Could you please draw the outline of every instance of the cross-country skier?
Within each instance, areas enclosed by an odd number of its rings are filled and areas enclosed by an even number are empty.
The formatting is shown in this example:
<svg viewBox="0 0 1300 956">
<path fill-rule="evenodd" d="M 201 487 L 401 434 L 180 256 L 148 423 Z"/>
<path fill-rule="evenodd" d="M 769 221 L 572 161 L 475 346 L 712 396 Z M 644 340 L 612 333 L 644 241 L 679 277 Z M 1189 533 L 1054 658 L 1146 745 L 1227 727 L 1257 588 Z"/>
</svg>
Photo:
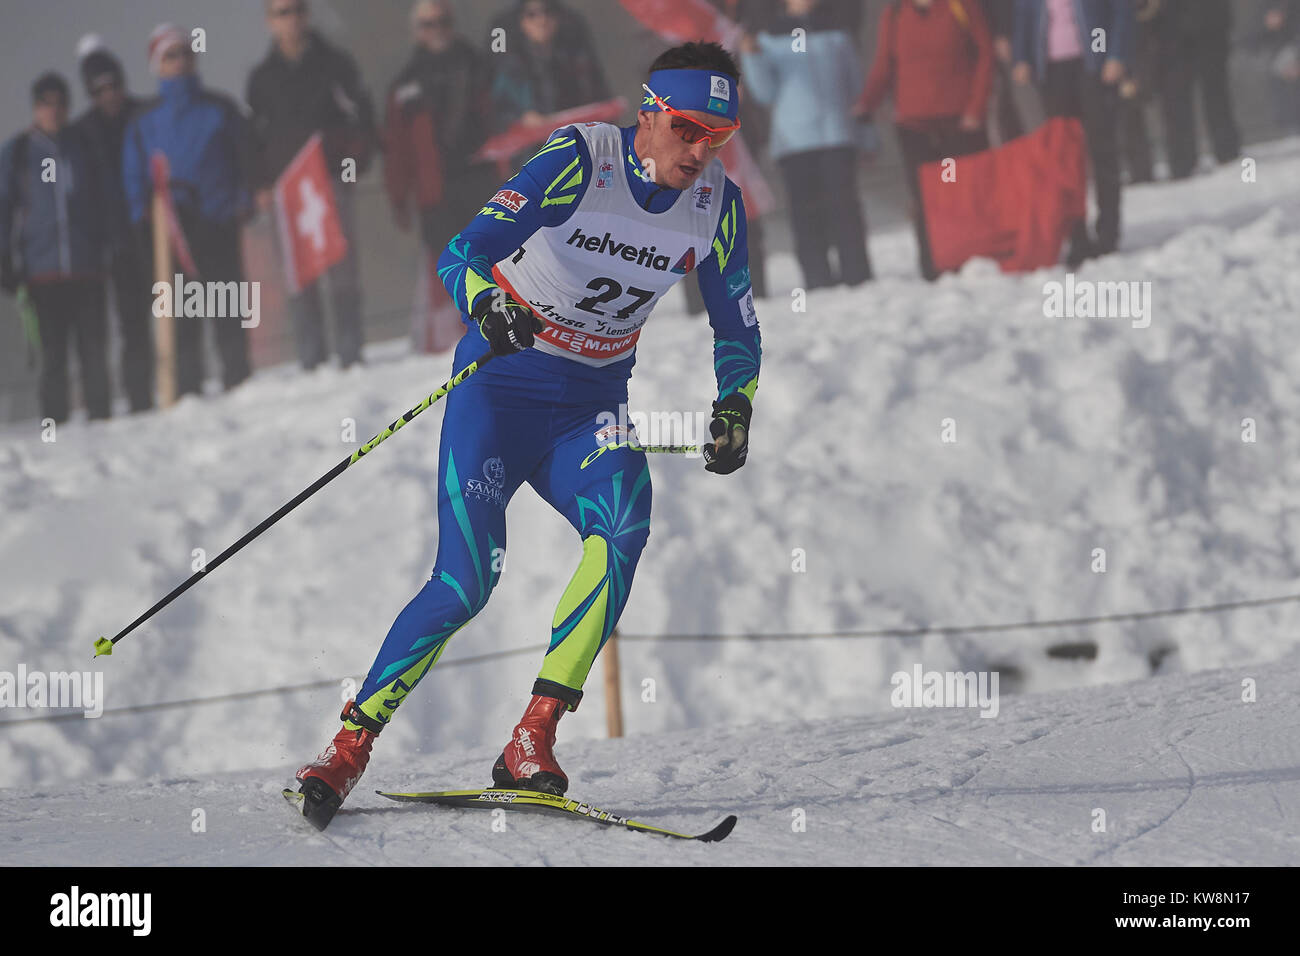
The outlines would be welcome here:
<svg viewBox="0 0 1300 956">
<path fill-rule="evenodd" d="M 739 71 L 731 55 L 715 43 L 688 43 L 664 52 L 652 65 L 635 125 L 624 128 L 598 122 L 560 128 L 449 244 L 439 260 L 439 274 L 463 314 L 481 334 L 462 337 L 452 365 L 464 369 L 489 343 L 494 359 L 448 394 L 440 446 L 438 481 L 439 547 L 432 577 L 396 618 L 357 696 L 342 711 L 343 726 L 320 758 L 298 770 L 305 816 L 322 829 L 361 776 L 376 736 L 442 653 L 449 639 L 484 607 L 499 575 L 493 551 L 505 547 L 505 506 L 524 481 L 569 520 L 582 539 L 582 558 L 555 611 L 549 647 L 524 714 L 492 769 L 493 784 L 563 794 L 569 784 L 553 753 L 557 724 L 564 711 L 577 709 L 590 668 L 620 618 L 651 523 L 651 483 L 645 453 L 628 446 L 629 434 L 582 467 L 593 451 L 611 440 L 599 416 L 626 403 L 638 336 L 659 297 L 695 269 L 714 333 L 713 351 L 718 393 L 704 456 L 706 471 L 728 475 L 743 465 L 760 361 L 760 339 L 750 284 L 744 202 L 715 155 L 739 127 Z"/>
</svg>

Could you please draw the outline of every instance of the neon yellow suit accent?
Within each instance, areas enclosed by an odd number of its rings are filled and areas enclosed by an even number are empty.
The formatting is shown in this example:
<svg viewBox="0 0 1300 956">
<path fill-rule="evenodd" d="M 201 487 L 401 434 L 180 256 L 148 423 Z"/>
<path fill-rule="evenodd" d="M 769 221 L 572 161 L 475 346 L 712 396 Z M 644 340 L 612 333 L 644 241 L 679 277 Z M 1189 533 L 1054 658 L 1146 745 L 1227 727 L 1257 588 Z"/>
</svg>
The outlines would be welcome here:
<svg viewBox="0 0 1300 956">
<path fill-rule="evenodd" d="M 612 625 L 609 621 L 610 602 L 609 541 L 597 535 L 590 535 L 583 540 L 583 556 L 558 605 L 553 619 L 551 648 L 539 673 L 539 678 L 552 681 L 574 689 L 583 687 L 595 658 L 612 631 Z"/>
</svg>

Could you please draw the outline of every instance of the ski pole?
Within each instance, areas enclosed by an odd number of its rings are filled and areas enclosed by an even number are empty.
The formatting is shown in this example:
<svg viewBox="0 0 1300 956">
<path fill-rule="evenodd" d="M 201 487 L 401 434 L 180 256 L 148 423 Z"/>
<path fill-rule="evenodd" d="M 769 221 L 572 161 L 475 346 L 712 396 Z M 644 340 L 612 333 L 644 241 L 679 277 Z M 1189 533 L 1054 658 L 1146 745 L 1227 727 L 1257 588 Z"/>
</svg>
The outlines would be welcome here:
<svg viewBox="0 0 1300 956">
<path fill-rule="evenodd" d="M 486 364 L 495 354 L 489 351 L 464 368 L 418 404 L 338 464 L 274 513 L 268 517 L 176 588 L 111 639 L 101 636 L 95 643 L 95 657 L 111 654 L 116 643 L 169 604 L 231 556 L 241 549 L 393 434 L 417 415 L 442 398 L 453 388 Z"/>
</svg>

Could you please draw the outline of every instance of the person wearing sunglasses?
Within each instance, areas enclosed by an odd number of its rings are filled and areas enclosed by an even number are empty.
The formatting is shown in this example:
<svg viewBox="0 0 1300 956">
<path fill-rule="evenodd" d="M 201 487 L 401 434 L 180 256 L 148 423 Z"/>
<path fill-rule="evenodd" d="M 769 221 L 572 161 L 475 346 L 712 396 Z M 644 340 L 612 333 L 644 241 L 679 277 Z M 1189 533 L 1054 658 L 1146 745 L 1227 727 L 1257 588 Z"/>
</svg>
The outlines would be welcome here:
<svg viewBox="0 0 1300 956">
<path fill-rule="evenodd" d="M 229 97 L 203 85 L 190 32 L 166 22 L 155 27 L 148 39 L 148 65 L 158 80 L 158 95 L 131 117 L 123 138 L 122 179 L 134 232 L 145 255 L 151 255 L 152 156 L 161 153 L 169 164 L 170 190 L 180 228 L 193 256 L 194 274 L 186 274 L 177 262 L 176 272 L 189 280 L 238 283 L 244 280 L 240 228 L 252 215 L 248 162 L 249 129 L 241 108 Z M 175 370 L 177 395 L 202 394 L 205 376 L 204 324 L 210 324 L 220 358 L 222 386 L 230 391 L 251 375 L 249 339 L 238 319 L 208 315 L 205 320 L 175 321 Z"/>
<path fill-rule="evenodd" d="M 254 135 L 253 168 L 259 208 L 272 211 L 275 184 L 312 136 L 320 134 L 327 168 L 332 171 L 333 199 L 348 249 L 342 258 L 322 277 L 287 297 L 299 362 L 304 371 L 315 369 L 330 359 L 331 347 L 342 369 L 363 361 L 364 334 L 355 181 L 343 181 L 338 174 L 344 160 L 354 160 L 356 176 L 364 176 L 378 150 L 379 136 L 371 100 L 353 56 L 312 27 L 306 0 L 265 0 L 266 27 L 272 38 L 268 51 L 248 77 L 246 92 Z M 326 311 L 333 317 L 332 337 L 326 335 Z"/>
<path fill-rule="evenodd" d="M 688 43 L 665 52 L 652 65 L 634 124 L 586 123 L 560 128 L 445 246 L 438 272 L 469 326 L 451 364 L 459 371 L 490 349 L 495 358 L 447 395 L 441 437 L 438 481 L 438 554 L 431 578 L 395 619 L 357 696 L 344 707 L 342 728 L 319 759 L 297 771 L 313 822 L 322 827 L 364 771 L 375 738 L 442 653 L 450 638 L 482 610 L 501 575 L 508 502 L 525 483 L 568 520 L 581 541 L 581 560 L 558 604 L 543 661 L 525 711 L 492 768 L 493 784 L 563 794 L 569 781 L 553 753 L 560 716 L 578 707 L 590 669 L 624 610 L 651 526 L 651 483 L 647 457 L 626 417 L 628 386 L 639 337 L 657 302 L 678 282 L 694 272 L 709 313 L 716 394 L 707 436 L 682 436 L 702 443 L 705 472 L 730 476 L 745 464 L 761 347 L 749 270 L 743 197 L 717 160 L 717 152 L 739 128 L 740 73 L 730 54 L 715 43 Z M 731 477 L 725 511 L 701 517 L 715 534 L 727 535 L 747 521 L 744 484 Z"/>
<path fill-rule="evenodd" d="M 463 331 L 460 316 L 436 278 L 436 261 L 450 238 L 476 211 L 500 179 L 493 165 L 475 160 L 474 155 L 491 132 L 493 61 L 500 58 L 470 43 L 458 30 L 451 3 L 441 0 L 416 0 L 409 13 L 412 47 L 409 57 L 388 86 L 384 112 L 383 180 L 395 225 L 404 233 L 416 228 L 425 252 L 420 268 L 428 291 L 427 305 L 412 316 L 412 341 L 418 350 L 439 352 L 453 347 Z"/>
</svg>

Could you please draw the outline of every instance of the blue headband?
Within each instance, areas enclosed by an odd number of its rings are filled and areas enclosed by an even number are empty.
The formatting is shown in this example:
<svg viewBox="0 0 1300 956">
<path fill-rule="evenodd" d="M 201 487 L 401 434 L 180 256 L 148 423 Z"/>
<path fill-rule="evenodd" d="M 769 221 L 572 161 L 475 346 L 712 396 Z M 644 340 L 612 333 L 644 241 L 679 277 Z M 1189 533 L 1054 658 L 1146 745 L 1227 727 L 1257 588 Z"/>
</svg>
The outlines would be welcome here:
<svg viewBox="0 0 1300 956">
<path fill-rule="evenodd" d="M 734 80 L 729 76 L 709 70 L 695 69 L 670 69 L 651 72 L 648 85 L 657 96 L 675 109 L 702 111 L 735 122 L 739 109 L 739 98 Z M 647 93 L 642 100 L 641 110 L 658 111 L 659 107 Z"/>
</svg>

